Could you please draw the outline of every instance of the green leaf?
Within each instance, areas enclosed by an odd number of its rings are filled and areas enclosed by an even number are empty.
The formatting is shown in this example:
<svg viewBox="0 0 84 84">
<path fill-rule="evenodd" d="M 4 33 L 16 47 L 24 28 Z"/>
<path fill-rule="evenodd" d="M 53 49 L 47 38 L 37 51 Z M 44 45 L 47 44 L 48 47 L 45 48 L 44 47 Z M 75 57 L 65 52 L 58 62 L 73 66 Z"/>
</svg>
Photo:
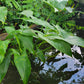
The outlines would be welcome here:
<svg viewBox="0 0 84 84">
<path fill-rule="evenodd" d="M 68 12 L 72 13 L 72 8 L 70 7 L 66 7 L 66 9 Z"/>
<path fill-rule="evenodd" d="M 46 38 L 48 38 L 52 40 L 53 40 L 57 39 L 62 40 L 68 43 L 73 45 L 77 45 L 83 47 L 84 47 L 84 39 L 80 38 L 81 37 L 76 36 L 69 32 L 67 32 L 64 30 L 58 25 L 55 26 L 55 27 L 58 31 L 58 36 L 56 32 L 53 33 L 53 35 L 50 31 L 48 34 L 45 34 Z"/>
<path fill-rule="evenodd" d="M 13 0 L 11 0 L 11 1 L 15 7 L 16 9 L 21 10 L 21 6 L 19 5 L 17 1 Z"/>
<path fill-rule="evenodd" d="M 65 41 L 73 45 L 77 45 L 83 47 L 84 47 L 84 39 L 81 38 L 73 35 L 72 33 L 69 33 L 65 31 L 58 25 L 55 26 L 59 32 L 61 37 L 57 37 L 55 36 L 56 39 L 60 39 Z M 54 37 L 53 38 L 54 40 Z"/>
<path fill-rule="evenodd" d="M 11 32 L 15 31 L 15 28 L 12 26 L 5 26 L 5 29 L 8 34 L 13 33 Z"/>
<path fill-rule="evenodd" d="M 65 41 L 71 44 L 76 45 L 83 47 L 84 47 L 84 39 L 81 38 L 76 36 L 66 36 L 68 37 L 64 38 Z"/>
<path fill-rule="evenodd" d="M 34 51 L 33 38 L 34 37 L 28 36 L 18 35 L 18 37 L 21 41 L 23 44 L 24 48 L 28 49 L 31 53 L 35 53 L 32 51 Z"/>
<path fill-rule="evenodd" d="M 5 0 L 5 1 L 8 6 L 13 7 L 11 1 L 13 0 Z"/>
<path fill-rule="evenodd" d="M 23 18 L 22 19 L 26 21 L 32 22 L 38 25 L 41 25 L 47 28 L 54 29 L 53 26 L 52 26 L 47 22 L 37 18 L 32 16 L 31 19 L 25 18 L 27 19 Z"/>
<path fill-rule="evenodd" d="M 36 36 L 36 35 L 32 29 L 23 29 L 25 30 L 19 29 L 21 30 L 18 30 L 20 34 L 27 36 Z"/>
<path fill-rule="evenodd" d="M 63 10 L 64 9 L 66 4 L 67 4 L 68 0 L 44 0 L 44 2 L 45 2 L 54 8 L 58 9 L 59 10 Z"/>
<path fill-rule="evenodd" d="M 7 49 L 8 45 L 10 42 L 9 40 L 4 40 L 6 41 L 0 41 L 0 65 L 2 63 Z"/>
<path fill-rule="evenodd" d="M 8 54 L 0 65 L 0 84 L 1 82 L 5 76 L 7 72 L 9 66 L 11 54 L 12 53 Z"/>
<path fill-rule="evenodd" d="M 66 21 L 65 24 L 69 25 L 70 27 L 75 26 L 76 26 L 76 22 L 73 20 L 68 20 L 70 21 Z"/>
<path fill-rule="evenodd" d="M 16 34 L 14 35 L 18 44 L 20 52 L 22 52 L 22 51 L 19 39 Z"/>
<path fill-rule="evenodd" d="M 3 24 L 5 22 L 7 14 L 7 8 L 5 7 L 0 7 L 0 20 Z"/>
<path fill-rule="evenodd" d="M 26 50 L 23 50 L 23 52 L 20 56 L 19 52 L 17 52 L 17 51 L 13 49 L 14 57 L 14 61 L 18 71 L 21 77 L 21 79 L 22 79 L 24 84 L 27 84 L 28 82 L 29 77 L 31 72 L 31 66 L 30 62 L 26 53 Z"/>
<path fill-rule="evenodd" d="M 13 39 L 14 37 L 14 33 L 16 32 L 14 26 L 5 26 L 5 29 L 8 35 L 7 35 L 6 39 Z"/>
<path fill-rule="evenodd" d="M 72 12 L 72 9 L 70 7 L 66 7 L 66 5 L 68 1 L 69 0 L 44 0 L 44 2 L 53 8 L 55 12 L 60 11 L 58 10 L 63 10 L 65 8 L 70 12 Z"/>
<path fill-rule="evenodd" d="M 38 56 L 40 60 L 44 62 L 45 62 L 45 57 L 43 56 L 45 56 L 42 51 L 43 50 L 41 50 L 37 48 L 37 53 L 36 51 L 37 58 Z"/>
<path fill-rule="evenodd" d="M 26 25 L 24 26 L 20 25 L 20 28 L 22 29 L 16 30 L 21 34 L 27 36 L 36 36 L 35 32 L 33 32 L 35 31 L 31 29 Z"/>
<path fill-rule="evenodd" d="M 26 1 L 22 1 L 22 3 L 30 3 L 34 0 L 24 0 Z"/>
<path fill-rule="evenodd" d="M 43 34 L 39 32 L 38 35 L 39 37 L 47 42 L 55 48 L 60 51 L 67 54 L 68 55 L 72 56 L 71 48 L 69 44 L 66 42 L 62 40 L 57 39 L 53 40 L 50 39 L 44 36 Z"/>
<path fill-rule="evenodd" d="M 25 10 L 20 13 L 20 14 L 24 15 L 29 18 L 29 17 L 33 16 L 33 11 L 29 10 Z"/>
</svg>

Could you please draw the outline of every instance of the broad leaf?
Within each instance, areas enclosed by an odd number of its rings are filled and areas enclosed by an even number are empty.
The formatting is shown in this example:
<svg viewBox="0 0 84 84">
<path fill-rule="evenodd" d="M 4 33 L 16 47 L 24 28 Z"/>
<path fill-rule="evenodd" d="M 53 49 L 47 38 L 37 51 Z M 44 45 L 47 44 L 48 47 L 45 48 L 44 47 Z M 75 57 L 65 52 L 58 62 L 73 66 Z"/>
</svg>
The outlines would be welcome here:
<svg viewBox="0 0 84 84">
<path fill-rule="evenodd" d="M 51 25 L 47 22 L 42 20 L 35 17 L 34 17 L 32 12 L 30 13 L 30 10 L 29 12 L 30 14 L 26 13 L 27 11 L 28 13 L 28 10 L 25 10 L 19 14 L 23 14 L 24 15 L 28 17 L 26 18 L 19 18 L 22 19 L 25 21 L 31 22 L 37 24 L 37 25 L 41 25 L 47 28 L 54 29 L 52 25 Z M 29 18 L 30 16 L 31 18 L 32 19 Z"/>
<path fill-rule="evenodd" d="M 19 29 L 21 30 L 18 30 L 20 34 L 27 36 L 36 36 L 36 35 L 32 29 L 23 29 L 25 30 Z"/>
<path fill-rule="evenodd" d="M 13 39 L 15 31 L 15 30 L 14 26 L 5 26 L 5 29 L 8 35 L 7 35 L 6 39 Z"/>
<path fill-rule="evenodd" d="M 29 18 L 29 17 L 33 16 L 33 11 L 29 10 L 25 10 L 20 13 L 20 14 L 24 15 Z"/>
<path fill-rule="evenodd" d="M 47 22 L 37 18 L 32 16 L 31 19 L 25 18 L 27 19 L 23 18 L 22 17 L 23 20 L 28 21 L 34 23 L 38 25 L 41 25 L 47 28 L 54 29 L 53 26 L 52 26 Z"/>
<path fill-rule="evenodd" d="M 2 63 L 7 49 L 8 45 L 10 42 L 9 40 L 4 40 L 6 41 L 0 41 L 0 65 Z"/>
<path fill-rule="evenodd" d="M 56 27 L 59 32 L 61 36 L 60 39 L 58 36 L 57 38 L 65 41 L 73 45 L 77 45 L 83 47 L 84 47 L 84 39 L 81 38 L 73 35 L 72 33 L 69 33 L 65 31 L 61 28 L 59 27 L 61 26 L 56 25 Z M 53 38 L 54 38 L 54 37 L 53 36 Z"/>
<path fill-rule="evenodd" d="M 13 49 L 14 57 L 15 66 L 16 66 L 19 73 L 21 77 L 21 79 L 22 79 L 24 84 L 27 84 L 28 82 L 29 77 L 31 72 L 31 66 L 30 62 L 26 53 L 26 50 L 23 50 L 23 52 L 20 56 L 19 52 L 17 52 L 17 51 Z"/>
<path fill-rule="evenodd" d="M 11 54 L 12 53 L 8 54 L 0 65 L 0 84 L 1 82 L 5 76 L 7 72 L 9 66 Z"/>
<path fill-rule="evenodd" d="M 54 27 L 57 29 L 58 33 L 58 35 L 55 31 L 54 33 L 50 32 L 47 34 L 45 34 L 46 38 L 48 38 L 52 40 L 53 40 L 57 39 L 62 40 L 69 43 L 69 44 L 76 45 L 83 47 L 84 47 L 84 39 L 80 38 L 81 37 L 76 36 L 69 32 L 67 32 L 60 27 L 61 26 L 57 25 Z"/>
<path fill-rule="evenodd" d="M 40 38 L 46 41 L 55 48 L 60 51 L 67 54 L 68 55 L 72 56 L 71 49 L 70 45 L 66 42 L 62 40 L 57 39 L 53 40 L 50 39 L 46 37 L 41 33 L 39 31 L 38 35 Z"/>
<path fill-rule="evenodd" d="M 6 18 L 7 12 L 7 8 L 5 7 L 0 7 L 0 21 L 4 23 Z"/>
<path fill-rule="evenodd" d="M 68 1 L 69 0 L 44 0 L 44 2 L 51 6 L 54 10 L 56 12 L 60 10 L 63 10 L 65 8 L 70 12 L 72 12 L 72 9 L 68 7 L 66 7 L 66 5 Z"/>
<path fill-rule="evenodd" d="M 73 12 L 72 8 L 68 7 L 66 7 L 66 10 L 71 13 Z"/>
<path fill-rule="evenodd" d="M 21 41 L 23 44 L 24 48 L 28 49 L 32 54 L 34 50 L 33 41 L 33 37 L 29 36 L 18 35 L 18 37 Z"/>
<path fill-rule="evenodd" d="M 44 0 L 44 2 L 45 2 L 54 8 L 56 8 L 58 10 L 63 10 L 65 8 L 65 4 L 66 5 L 68 0 L 46 0 L 48 1 Z"/>
<path fill-rule="evenodd" d="M 20 28 L 22 29 L 16 30 L 21 34 L 27 36 L 36 36 L 35 32 L 33 32 L 35 31 L 31 29 L 26 25 L 24 26 L 20 25 Z"/>
<path fill-rule="evenodd" d="M 12 26 L 5 26 L 5 29 L 8 34 L 13 33 L 11 32 L 15 31 L 15 28 Z"/>
</svg>

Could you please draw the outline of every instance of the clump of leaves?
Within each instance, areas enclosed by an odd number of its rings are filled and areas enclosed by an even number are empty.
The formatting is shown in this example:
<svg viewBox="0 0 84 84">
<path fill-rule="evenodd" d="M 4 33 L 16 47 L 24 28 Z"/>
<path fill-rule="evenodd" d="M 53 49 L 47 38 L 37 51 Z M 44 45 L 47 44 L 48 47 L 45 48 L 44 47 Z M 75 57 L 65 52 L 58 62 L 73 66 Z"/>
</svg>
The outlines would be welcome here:
<svg viewBox="0 0 84 84">
<path fill-rule="evenodd" d="M 36 18 L 42 14 L 34 15 L 36 14 L 32 12 L 35 11 L 37 11 L 38 8 L 35 10 L 34 8 L 30 10 L 27 9 L 27 3 L 29 3 L 36 2 L 33 0 L 23 0 L 22 2 L 19 0 L 6 0 L 8 1 L 1 0 L 1 2 L 4 2 L 4 6 L 0 6 L 0 20 L 4 28 L 4 31 L 8 34 L 7 38 L 3 41 L 0 41 L 0 82 L 2 81 L 7 72 L 8 68 L 9 65 L 11 60 L 11 56 L 14 56 L 14 63 L 19 73 L 24 84 L 27 84 L 28 82 L 29 77 L 31 73 L 31 66 L 30 59 L 32 54 L 34 57 L 38 57 L 42 62 L 45 62 L 46 61 L 45 56 L 42 49 L 39 47 L 43 44 L 46 43 L 58 50 L 70 56 L 72 56 L 71 47 L 71 45 L 77 45 L 83 47 L 84 47 L 84 39 L 78 37 L 73 35 L 72 33 L 67 32 L 60 27 L 58 23 L 52 24 L 48 22 L 47 21 L 52 13 L 53 12 L 58 13 L 61 11 L 71 12 L 72 10 L 69 6 L 67 9 L 66 5 L 68 0 L 60 0 L 62 1 L 54 0 L 43 0 L 42 3 L 44 3 L 50 6 L 51 10 L 51 12 L 49 16 L 47 17 L 46 21 L 45 21 L 41 19 Z M 30 28 L 30 24 L 31 26 L 33 24 L 40 25 L 39 30 L 34 30 Z M 20 22 L 18 25 L 17 24 L 16 22 L 15 24 L 12 22 L 16 20 Z M 32 7 L 31 3 L 30 6 L 31 7 Z M 34 5 L 35 6 L 37 7 L 38 6 Z M 12 15 L 15 14 L 14 16 Z M 16 26 L 18 27 L 17 29 Z M 25 7 L 26 5 L 26 9 Z M 11 12 L 12 10 L 12 14 Z M 58 21 L 59 23 L 59 20 Z M 14 46 L 11 46 L 12 45 Z"/>
</svg>

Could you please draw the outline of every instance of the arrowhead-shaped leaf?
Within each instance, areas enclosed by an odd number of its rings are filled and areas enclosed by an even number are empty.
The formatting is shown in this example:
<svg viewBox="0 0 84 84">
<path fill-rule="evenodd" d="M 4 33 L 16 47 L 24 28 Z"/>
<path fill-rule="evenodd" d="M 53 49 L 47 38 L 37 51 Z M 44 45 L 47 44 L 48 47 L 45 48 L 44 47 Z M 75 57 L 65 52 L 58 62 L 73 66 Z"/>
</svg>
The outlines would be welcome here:
<svg viewBox="0 0 84 84">
<path fill-rule="evenodd" d="M 14 57 L 14 61 L 18 71 L 21 77 L 21 79 L 22 79 L 24 84 L 27 84 L 28 82 L 29 77 L 31 72 L 31 66 L 30 62 L 26 53 L 26 51 L 25 49 L 21 55 L 20 55 L 18 51 L 17 53 L 17 51 L 13 49 Z"/>
<path fill-rule="evenodd" d="M 7 72 L 9 66 L 10 60 L 11 55 L 9 54 L 8 54 L 0 65 L 0 84 L 1 82 L 5 76 Z"/>
<path fill-rule="evenodd" d="M 34 50 L 33 40 L 33 37 L 29 36 L 18 35 L 18 37 L 21 41 L 23 44 L 24 48 L 28 49 L 32 54 Z"/>
</svg>

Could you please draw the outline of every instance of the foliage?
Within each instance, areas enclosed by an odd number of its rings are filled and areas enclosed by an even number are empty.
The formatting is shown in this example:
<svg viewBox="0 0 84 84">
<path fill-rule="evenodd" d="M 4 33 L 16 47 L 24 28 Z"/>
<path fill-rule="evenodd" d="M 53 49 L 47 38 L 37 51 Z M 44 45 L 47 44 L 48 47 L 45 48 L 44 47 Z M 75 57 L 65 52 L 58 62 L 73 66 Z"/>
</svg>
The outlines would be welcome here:
<svg viewBox="0 0 84 84">
<path fill-rule="evenodd" d="M 8 40 L 4 40 L 6 41 L 0 41 L 0 65 L 3 61 L 5 56 L 6 50 L 8 46 L 8 44 L 11 42 Z"/>
<path fill-rule="evenodd" d="M 26 53 L 24 49 L 23 53 L 21 55 L 15 50 L 13 48 L 14 57 L 14 61 L 17 68 L 22 79 L 24 84 L 27 84 L 29 76 L 30 76 L 31 70 L 31 65 Z"/>
<path fill-rule="evenodd" d="M 31 62 L 30 64 L 31 55 L 35 57 L 37 57 L 43 62 L 47 61 L 46 60 L 45 54 L 44 56 L 45 51 L 42 50 L 41 45 L 48 44 L 50 45 L 46 47 L 45 50 L 49 48 L 50 47 L 52 47 L 70 56 L 72 56 L 71 47 L 71 45 L 77 45 L 83 47 L 84 47 L 84 39 L 78 37 L 73 35 L 72 33 L 68 32 L 61 28 L 62 27 L 68 25 L 71 29 L 72 25 L 74 28 L 75 22 L 72 20 L 70 20 L 68 19 L 76 14 L 73 11 L 72 13 L 72 8 L 68 7 L 66 7 L 68 0 L 60 0 L 62 1 L 56 0 L 17 0 L 1 0 L 0 3 L 0 17 L 1 29 L 2 33 L 4 32 L 8 34 L 7 38 L 3 41 L 0 41 L 0 68 L 3 68 L 4 70 L 2 73 L 2 69 L 0 69 L 0 82 L 1 82 L 5 75 L 7 71 L 9 64 L 10 64 L 11 56 L 13 57 L 14 55 L 14 63 L 19 73 L 24 84 L 27 84 L 28 82 L 29 77 L 31 73 Z M 35 29 L 35 30 L 31 28 L 31 25 L 34 25 L 32 24 L 39 25 L 39 29 Z"/>
<path fill-rule="evenodd" d="M 1 16 L 0 17 L 0 22 L 1 20 L 4 24 L 5 21 L 5 18 L 7 14 L 7 8 L 5 7 L 0 7 L 0 12 Z"/>
</svg>

